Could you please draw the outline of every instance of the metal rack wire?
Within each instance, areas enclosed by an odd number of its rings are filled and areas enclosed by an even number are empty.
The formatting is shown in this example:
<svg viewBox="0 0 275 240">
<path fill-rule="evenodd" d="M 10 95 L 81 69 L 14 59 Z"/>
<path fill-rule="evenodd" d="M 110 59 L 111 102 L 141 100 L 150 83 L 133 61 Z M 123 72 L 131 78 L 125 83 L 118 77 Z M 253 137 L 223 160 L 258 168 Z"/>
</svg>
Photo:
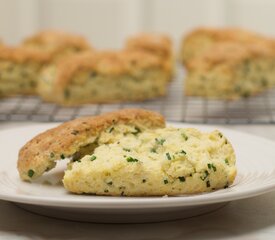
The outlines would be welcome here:
<svg viewBox="0 0 275 240">
<path fill-rule="evenodd" d="M 207 100 L 200 98 L 187 97 L 182 94 L 182 85 L 183 73 L 180 69 L 176 79 L 170 84 L 168 95 L 165 97 L 150 101 L 135 103 L 107 104 L 100 104 L 86 105 L 79 107 L 62 107 L 52 104 L 43 102 L 37 97 L 21 97 L 9 98 L 0 100 L 0 121 L 32 121 L 53 122 L 70 120 L 80 116 L 95 115 L 105 112 L 130 107 L 138 107 L 158 111 L 164 115 L 167 120 L 194 123 L 225 124 L 254 124 L 258 123 L 265 124 L 275 124 L 275 90 L 268 91 L 261 95 L 237 101 L 231 101 Z"/>
</svg>

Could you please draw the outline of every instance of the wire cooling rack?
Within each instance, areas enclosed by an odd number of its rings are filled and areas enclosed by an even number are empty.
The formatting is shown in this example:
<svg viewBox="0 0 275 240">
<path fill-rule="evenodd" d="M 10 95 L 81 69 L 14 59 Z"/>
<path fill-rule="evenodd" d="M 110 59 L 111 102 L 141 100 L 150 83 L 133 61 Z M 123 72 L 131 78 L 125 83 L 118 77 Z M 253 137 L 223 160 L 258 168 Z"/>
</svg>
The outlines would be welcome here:
<svg viewBox="0 0 275 240">
<path fill-rule="evenodd" d="M 207 100 L 200 98 L 187 97 L 183 95 L 182 85 L 184 73 L 182 69 L 178 69 L 177 79 L 172 82 L 169 87 L 168 96 L 150 101 L 135 103 L 107 104 L 98 104 L 86 105 L 79 107 L 62 107 L 52 104 L 43 102 L 37 97 L 21 97 L 9 98 L 0 100 L 0 121 L 34 121 L 53 122 L 70 120 L 80 116 L 96 115 L 102 113 L 119 109 L 131 107 L 143 108 L 160 112 L 165 116 L 167 120 L 194 123 L 225 124 L 275 124 L 275 90 L 266 92 L 258 96 L 236 101 Z"/>
</svg>

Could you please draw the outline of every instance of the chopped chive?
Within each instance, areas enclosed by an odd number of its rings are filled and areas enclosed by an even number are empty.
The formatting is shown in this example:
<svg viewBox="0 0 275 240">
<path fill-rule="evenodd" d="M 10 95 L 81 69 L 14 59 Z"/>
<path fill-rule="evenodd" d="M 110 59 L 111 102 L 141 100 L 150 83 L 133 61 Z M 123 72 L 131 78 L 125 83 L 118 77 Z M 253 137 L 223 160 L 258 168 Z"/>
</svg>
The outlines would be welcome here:
<svg viewBox="0 0 275 240">
<path fill-rule="evenodd" d="M 208 177 L 209 173 L 206 169 L 204 172 L 204 176 L 202 176 L 200 177 L 203 182 L 207 177 Z"/>
<path fill-rule="evenodd" d="M 188 154 L 183 150 L 182 150 L 179 152 L 185 155 Z"/>
<path fill-rule="evenodd" d="M 97 157 L 94 155 L 92 155 L 90 159 L 92 161 L 96 160 Z"/>
<path fill-rule="evenodd" d="M 143 178 L 142 183 L 145 183 L 146 181 L 146 179 L 144 179 Z"/>
<path fill-rule="evenodd" d="M 224 160 L 227 165 L 229 165 L 229 162 L 227 158 Z"/>
<path fill-rule="evenodd" d="M 110 192 L 106 189 L 103 191 L 106 193 Z"/>
<path fill-rule="evenodd" d="M 224 189 L 225 189 L 229 187 L 229 184 L 228 181 L 224 187 Z"/>
<path fill-rule="evenodd" d="M 185 177 L 181 176 L 183 177 L 179 177 L 177 178 L 181 181 L 179 182 L 185 182 Z"/>
<path fill-rule="evenodd" d="M 218 134 L 220 137 L 221 139 L 223 136 L 223 134 L 222 133 L 218 133 Z"/>
<path fill-rule="evenodd" d="M 136 135 L 142 131 L 137 127 L 135 127 L 135 132 L 132 132 L 132 134 Z"/>
<path fill-rule="evenodd" d="M 123 150 L 127 152 L 131 152 L 131 150 L 127 148 L 123 148 Z"/>
<path fill-rule="evenodd" d="M 92 77 L 96 77 L 97 75 L 97 73 L 95 72 L 91 72 L 90 75 L 91 79 Z"/>
<path fill-rule="evenodd" d="M 209 189 L 210 185 L 210 183 L 209 179 L 206 183 L 206 185 Z"/>
<path fill-rule="evenodd" d="M 29 177 L 32 178 L 35 172 L 31 169 L 29 169 L 28 174 Z"/>
<path fill-rule="evenodd" d="M 212 163 L 213 164 L 208 163 L 207 166 L 209 167 L 207 168 L 211 170 L 212 168 L 215 173 L 216 171 L 217 170 L 215 165 Z"/>
<path fill-rule="evenodd" d="M 65 155 L 63 154 L 61 154 L 60 157 L 61 159 L 65 159 Z"/>
<path fill-rule="evenodd" d="M 114 127 L 111 127 L 109 131 L 110 134 L 114 129 Z"/>
<path fill-rule="evenodd" d="M 67 100 L 70 96 L 70 91 L 67 89 L 65 89 L 64 92 L 64 96 Z"/>
<path fill-rule="evenodd" d="M 111 181 L 106 183 L 109 185 L 112 185 L 114 183 Z"/>
<path fill-rule="evenodd" d="M 78 130 L 74 130 L 70 133 L 73 135 L 76 135 L 80 132 Z"/>
<path fill-rule="evenodd" d="M 150 152 L 155 153 L 157 153 L 156 148 L 152 148 L 151 147 Z"/>
<path fill-rule="evenodd" d="M 168 184 L 168 180 L 166 178 L 164 181 L 164 184 Z"/>
<path fill-rule="evenodd" d="M 163 145 L 166 140 L 164 139 L 159 139 L 155 138 L 156 143 L 160 145 Z"/>
<path fill-rule="evenodd" d="M 50 154 L 51 159 L 52 158 L 56 155 L 52 152 Z"/>
<path fill-rule="evenodd" d="M 138 162 L 140 160 L 130 157 L 128 157 L 126 158 L 127 162 Z"/>
<path fill-rule="evenodd" d="M 170 153 L 166 153 L 166 156 L 168 160 L 171 160 L 172 159 L 170 155 Z"/>
<path fill-rule="evenodd" d="M 181 133 L 181 135 L 184 139 L 186 142 L 188 140 L 188 136 L 184 133 Z"/>
</svg>

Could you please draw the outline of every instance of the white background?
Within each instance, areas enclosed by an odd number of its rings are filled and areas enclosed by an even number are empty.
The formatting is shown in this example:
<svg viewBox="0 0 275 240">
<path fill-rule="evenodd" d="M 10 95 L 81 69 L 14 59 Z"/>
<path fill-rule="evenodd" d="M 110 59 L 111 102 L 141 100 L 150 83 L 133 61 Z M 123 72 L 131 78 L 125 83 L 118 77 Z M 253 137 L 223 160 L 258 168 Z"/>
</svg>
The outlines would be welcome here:
<svg viewBox="0 0 275 240">
<path fill-rule="evenodd" d="M 24 38 L 40 29 L 51 28 L 61 29 L 78 33 L 85 35 L 96 48 L 116 48 L 121 47 L 126 36 L 133 33 L 143 31 L 156 31 L 169 33 L 177 43 L 182 35 L 196 26 L 206 25 L 207 26 L 238 26 L 246 28 L 271 35 L 275 35 L 275 0 L 0 0 L 0 38 L 9 44 L 16 44 Z"/>
</svg>

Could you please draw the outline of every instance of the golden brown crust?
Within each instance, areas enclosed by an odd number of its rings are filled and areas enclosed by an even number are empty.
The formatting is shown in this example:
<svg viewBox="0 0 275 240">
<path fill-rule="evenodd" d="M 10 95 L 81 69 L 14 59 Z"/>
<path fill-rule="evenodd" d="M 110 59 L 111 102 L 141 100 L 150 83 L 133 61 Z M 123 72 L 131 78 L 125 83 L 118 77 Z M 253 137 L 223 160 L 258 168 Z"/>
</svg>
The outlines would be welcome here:
<svg viewBox="0 0 275 240">
<path fill-rule="evenodd" d="M 24 40 L 22 44 L 23 46 L 33 48 L 39 50 L 43 50 L 47 52 L 50 56 L 50 57 L 54 57 L 60 53 L 64 52 L 67 48 L 75 49 L 76 52 L 83 51 L 92 50 L 92 48 L 85 38 L 81 36 L 63 32 L 51 30 L 46 30 L 48 31 L 43 31 L 39 33 Z"/>
<path fill-rule="evenodd" d="M 19 153 L 18 163 L 17 164 L 19 173 L 22 180 L 30 180 L 40 176 L 46 171 L 54 167 L 55 165 L 55 161 L 65 157 L 69 157 L 78 152 L 80 148 L 89 144 L 93 143 L 100 133 L 115 124 L 130 124 L 136 126 L 142 126 L 145 128 L 157 128 L 165 126 L 165 121 L 162 115 L 155 112 L 139 109 L 124 109 L 118 111 L 107 113 L 99 116 L 85 117 L 66 122 L 56 127 L 46 131 L 38 135 L 24 145 L 21 149 Z"/>
<path fill-rule="evenodd" d="M 134 49 L 148 51 L 154 53 L 156 53 L 164 57 L 171 56 L 172 54 L 172 42 L 170 38 L 166 35 L 162 34 L 156 34 L 142 33 L 128 38 L 126 42 L 126 48 L 129 49 Z"/>
<path fill-rule="evenodd" d="M 189 70 L 196 69 L 209 69 L 214 66 L 218 64 L 225 63 L 228 65 L 232 64 L 236 64 L 246 59 L 253 59 L 259 57 L 273 57 L 274 53 L 271 50 L 270 46 L 265 44 L 255 43 L 246 45 L 236 42 L 225 42 L 221 43 L 218 43 L 214 45 L 205 52 L 200 56 L 193 59 L 189 61 L 186 65 Z"/>
<path fill-rule="evenodd" d="M 274 41 L 263 36 L 252 32 L 237 28 L 199 28 L 187 34 L 188 35 L 182 39 L 181 51 L 181 55 L 180 57 L 183 63 L 188 65 L 191 60 L 195 58 L 200 56 L 210 49 L 214 52 L 215 50 L 211 48 L 216 46 L 214 45 L 221 44 L 232 43 L 241 44 L 244 46 L 252 44 L 267 45 L 271 46 Z"/>
<path fill-rule="evenodd" d="M 158 67 L 163 68 L 164 66 L 162 62 L 159 58 L 145 52 L 139 51 L 129 50 L 118 52 L 113 51 L 105 52 L 88 52 L 68 57 L 65 61 L 60 61 L 57 67 L 57 74 L 55 83 L 57 86 L 62 88 L 68 84 L 76 73 L 87 70 L 95 71 L 98 74 L 115 76 L 123 74 L 130 74 L 137 71 L 149 68 L 156 68 Z"/>
<path fill-rule="evenodd" d="M 33 49 L 29 49 L 22 47 L 17 47 L 1 46 L 0 49 L 0 60 L 4 60 L 13 61 L 19 63 L 23 63 L 29 61 L 33 61 L 41 63 L 45 63 L 49 61 L 50 60 L 47 54 L 45 54 L 39 51 Z"/>
<path fill-rule="evenodd" d="M 77 35 L 72 34 L 59 31 L 50 30 L 46 30 L 46 31 L 39 32 L 39 33 L 24 40 L 23 44 L 25 45 L 32 44 L 36 45 L 40 45 L 41 47 L 46 46 L 60 47 L 65 45 L 66 46 L 73 46 L 78 47 L 84 49 L 88 49 L 91 47 L 90 46 L 84 37 Z"/>
<path fill-rule="evenodd" d="M 260 35 L 243 29 L 237 28 L 212 28 L 202 27 L 197 29 L 196 29 L 188 34 L 183 40 L 183 42 L 188 41 L 197 36 L 204 35 L 216 42 L 226 42 L 230 41 L 245 42 L 256 42 L 261 39 L 264 38 Z"/>
</svg>

